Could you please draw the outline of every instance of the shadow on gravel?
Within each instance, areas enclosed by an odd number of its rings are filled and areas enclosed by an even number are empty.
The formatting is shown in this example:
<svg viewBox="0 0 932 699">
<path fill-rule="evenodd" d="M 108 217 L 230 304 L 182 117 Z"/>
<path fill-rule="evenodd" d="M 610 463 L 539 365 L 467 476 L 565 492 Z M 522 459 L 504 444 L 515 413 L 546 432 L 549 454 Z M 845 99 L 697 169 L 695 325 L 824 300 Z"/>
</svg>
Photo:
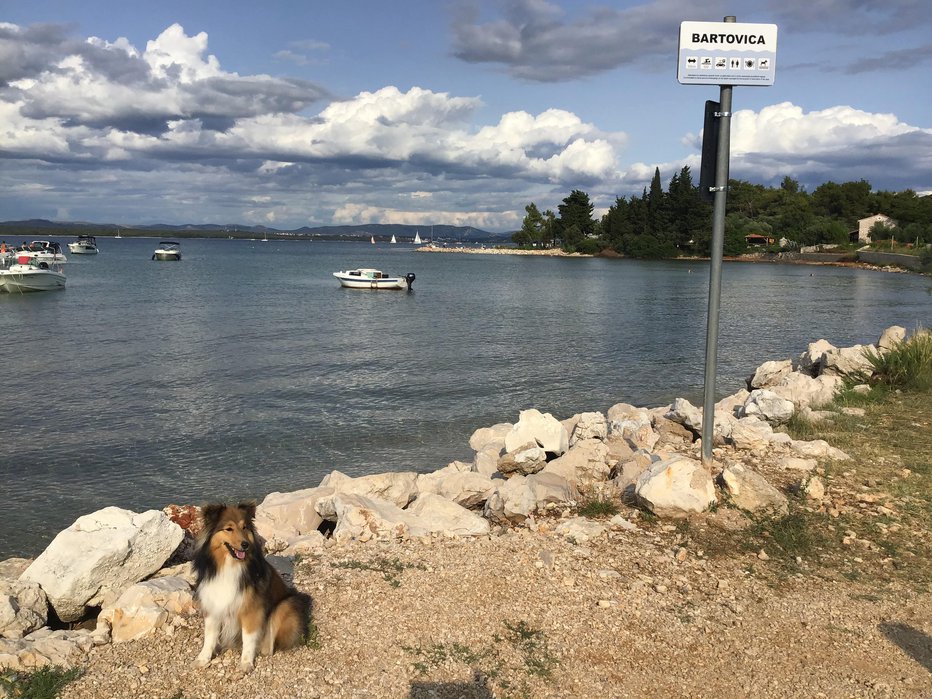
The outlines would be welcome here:
<svg viewBox="0 0 932 699">
<path fill-rule="evenodd" d="M 928 671 L 932 673 L 932 637 L 919 630 L 905 624 L 899 623 L 883 622 L 877 626 L 885 636 Z"/>
<path fill-rule="evenodd" d="M 494 699 L 493 693 L 485 680 L 478 677 L 472 682 L 412 682 L 410 688 L 409 699 Z"/>
</svg>

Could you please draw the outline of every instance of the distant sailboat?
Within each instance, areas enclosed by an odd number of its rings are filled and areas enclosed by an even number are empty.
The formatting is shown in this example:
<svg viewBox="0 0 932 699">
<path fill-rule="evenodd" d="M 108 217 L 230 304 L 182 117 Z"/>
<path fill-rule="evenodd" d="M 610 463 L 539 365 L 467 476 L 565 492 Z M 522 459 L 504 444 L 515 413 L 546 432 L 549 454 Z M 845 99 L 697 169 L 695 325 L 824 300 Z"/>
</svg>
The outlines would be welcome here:
<svg viewBox="0 0 932 699">
<path fill-rule="evenodd" d="M 376 241 L 375 242 L 374 236 L 371 236 L 370 239 L 371 244 L 373 244 L 374 245 Z"/>
<path fill-rule="evenodd" d="M 416 234 L 414 240 L 414 244 L 418 245 L 422 244 L 422 241 L 419 236 L 419 232 L 416 231 Z"/>
<path fill-rule="evenodd" d="M 396 239 L 395 235 L 392 235 L 390 242 L 392 244 L 396 244 Z"/>
</svg>

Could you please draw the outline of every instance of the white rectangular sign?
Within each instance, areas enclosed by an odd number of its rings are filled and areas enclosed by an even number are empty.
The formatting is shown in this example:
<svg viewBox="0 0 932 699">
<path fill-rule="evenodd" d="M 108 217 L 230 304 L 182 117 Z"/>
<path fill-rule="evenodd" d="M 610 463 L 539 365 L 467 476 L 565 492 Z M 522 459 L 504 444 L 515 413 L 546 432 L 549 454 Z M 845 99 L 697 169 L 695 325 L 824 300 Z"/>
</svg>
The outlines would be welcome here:
<svg viewBox="0 0 932 699">
<path fill-rule="evenodd" d="M 728 22 L 704 22 L 684 21 L 680 25 L 677 79 L 681 84 L 749 86 L 770 86 L 774 82 L 776 62 L 777 25 Z"/>
</svg>

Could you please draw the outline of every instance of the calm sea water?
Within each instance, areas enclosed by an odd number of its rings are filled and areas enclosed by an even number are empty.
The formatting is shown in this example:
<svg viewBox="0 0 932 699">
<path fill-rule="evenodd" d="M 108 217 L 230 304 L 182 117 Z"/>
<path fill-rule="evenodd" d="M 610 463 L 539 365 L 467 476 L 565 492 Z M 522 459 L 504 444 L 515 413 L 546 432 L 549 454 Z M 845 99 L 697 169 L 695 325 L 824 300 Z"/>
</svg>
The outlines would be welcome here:
<svg viewBox="0 0 932 699">
<path fill-rule="evenodd" d="M 4 375 L 0 430 L 0 475 L 5 503 L 0 525 L 0 557 L 36 554 L 76 517 L 111 504 L 136 510 L 222 498 L 251 497 L 314 486 L 333 468 L 354 476 L 391 470 L 430 471 L 471 455 L 467 439 L 476 428 L 516 419 L 519 411 L 533 406 L 561 418 L 586 410 L 605 410 L 618 401 L 654 407 L 681 395 L 701 404 L 709 266 L 699 263 L 417 253 L 407 245 L 281 241 L 184 240 L 182 263 L 150 261 L 157 239 L 101 239 L 98 256 L 69 255 L 65 292 L 0 296 Z M 724 268 L 718 388 L 721 395 L 735 391 L 761 362 L 798 355 L 809 342 L 822 337 L 839 346 L 874 342 L 887 325 L 928 326 L 932 317 L 932 281 L 924 277 L 849 269 L 731 263 Z M 413 293 L 354 291 L 340 288 L 330 272 L 358 265 L 417 275 Z"/>
</svg>

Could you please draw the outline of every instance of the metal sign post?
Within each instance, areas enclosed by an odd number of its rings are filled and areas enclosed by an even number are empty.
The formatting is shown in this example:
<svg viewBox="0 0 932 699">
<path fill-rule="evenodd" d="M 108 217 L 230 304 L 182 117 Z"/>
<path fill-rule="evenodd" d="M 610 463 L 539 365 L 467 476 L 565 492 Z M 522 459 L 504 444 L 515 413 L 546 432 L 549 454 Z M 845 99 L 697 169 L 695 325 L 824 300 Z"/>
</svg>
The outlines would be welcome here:
<svg viewBox="0 0 932 699">
<path fill-rule="evenodd" d="M 707 102 L 700 184 L 702 197 L 706 199 L 712 194 L 713 214 L 707 332 L 706 338 L 701 457 L 704 466 L 711 470 L 720 307 L 725 214 L 729 169 L 733 85 L 772 86 L 775 74 L 777 27 L 771 24 L 737 24 L 735 16 L 725 16 L 724 23 L 686 22 L 681 23 L 678 57 L 678 81 L 683 84 L 720 85 L 720 98 L 718 104 Z M 713 170 L 709 161 L 714 146 L 714 186 L 709 184 Z M 706 143 L 706 139 L 717 139 L 717 144 Z"/>
<path fill-rule="evenodd" d="M 729 168 L 731 111 L 732 107 L 732 86 L 721 86 L 718 117 L 718 147 L 716 156 L 710 274 L 708 313 L 705 357 L 704 390 L 701 452 L 703 465 L 710 469 L 712 462 L 712 448 L 714 425 L 715 390 L 721 290 L 724 226 Z"/>
</svg>

